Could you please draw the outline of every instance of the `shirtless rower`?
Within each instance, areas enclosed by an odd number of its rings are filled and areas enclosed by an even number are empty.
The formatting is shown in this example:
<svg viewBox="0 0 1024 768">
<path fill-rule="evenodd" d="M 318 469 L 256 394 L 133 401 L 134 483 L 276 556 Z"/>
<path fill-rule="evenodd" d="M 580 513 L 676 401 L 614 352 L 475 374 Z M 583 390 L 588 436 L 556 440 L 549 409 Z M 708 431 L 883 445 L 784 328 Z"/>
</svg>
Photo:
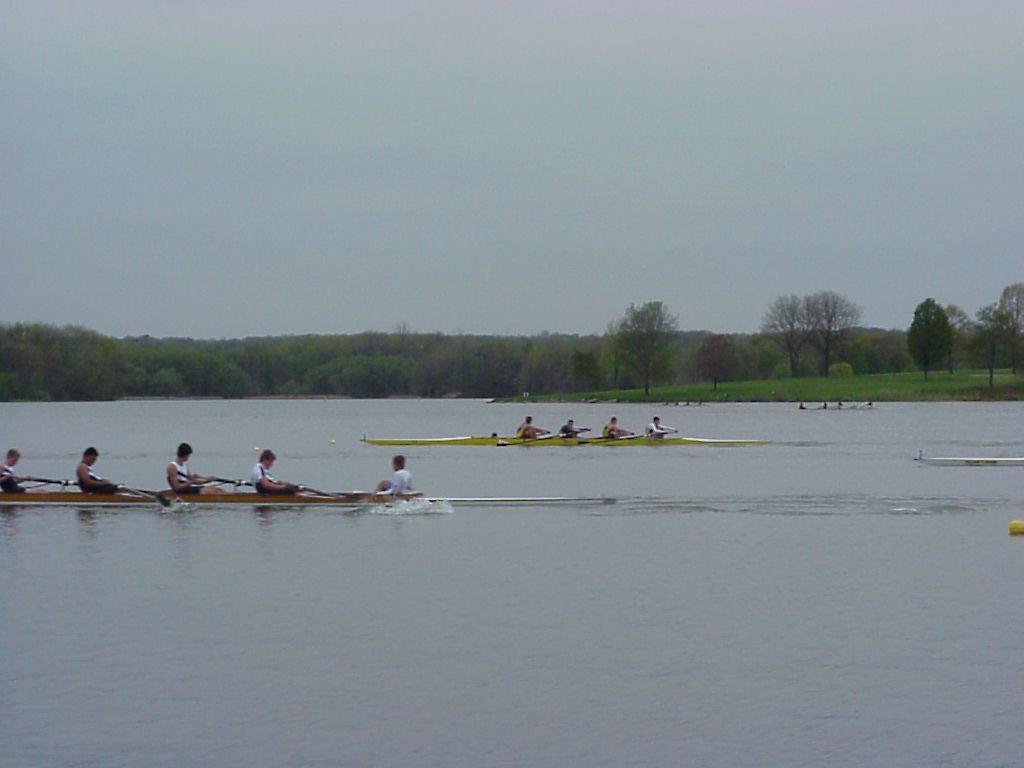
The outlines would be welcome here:
<svg viewBox="0 0 1024 768">
<path fill-rule="evenodd" d="M 549 430 L 538 427 L 532 424 L 532 416 L 527 416 L 524 421 L 516 431 L 515 437 L 525 439 L 535 439 L 540 436 L 550 434 Z"/>
</svg>

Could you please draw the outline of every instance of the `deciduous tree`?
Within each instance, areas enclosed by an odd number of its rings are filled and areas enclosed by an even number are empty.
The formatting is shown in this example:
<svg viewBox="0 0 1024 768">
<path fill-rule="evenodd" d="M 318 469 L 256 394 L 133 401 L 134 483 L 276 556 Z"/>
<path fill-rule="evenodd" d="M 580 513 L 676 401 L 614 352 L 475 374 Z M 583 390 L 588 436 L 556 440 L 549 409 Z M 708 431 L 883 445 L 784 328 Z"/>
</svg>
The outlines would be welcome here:
<svg viewBox="0 0 1024 768">
<path fill-rule="evenodd" d="M 736 346 L 730 336 L 717 334 L 706 338 L 697 349 L 694 359 L 694 365 L 695 371 L 700 378 L 713 380 L 713 389 L 717 389 L 718 381 L 726 381 L 734 378 L 741 366 Z"/>
<path fill-rule="evenodd" d="M 761 332 L 772 337 L 786 353 L 789 364 L 791 376 L 796 377 L 800 352 L 807 342 L 809 330 L 804 302 L 794 294 L 777 298 L 770 306 L 762 321 Z"/>
<path fill-rule="evenodd" d="M 994 372 L 1000 353 L 1004 348 L 1011 337 L 1010 328 L 1010 319 L 1006 311 L 995 304 L 990 304 L 978 311 L 977 316 L 978 321 L 972 341 L 972 346 L 982 354 L 985 365 L 989 373 L 989 388 L 994 389 Z"/>
<path fill-rule="evenodd" d="M 953 333 L 947 314 L 931 297 L 920 303 L 915 310 L 913 319 L 907 334 L 907 345 L 912 356 L 924 373 L 924 378 L 927 379 L 930 368 L 947 358 L 952 347 Z"/>
<path fill-rule="evenodd" d="M 840 342 L 860 320 L 862 309 L 845 297 L 831 291 L 822 291 L 805 297 L 803 303 L 809 332 L 808 339 L 811 344 L 822 356 L 822 375 L 828 376 L 832 353 Z"/>
<path fill-rule="evenodd" d="M 947 367 L 951 374 L 955 371 L 957 360 L 967 351 L 973 326 L 973 322 L 964 310 L 953 304 L 949 304 L 944 309 L 950 324 L 952 332 L 952 343 L 947 358 Z"/>
<path fill-rule="evenodd" d="M 1009 337 L 1007 342 L 1011 368 L 1013 373 L 1017 373 L 1020 359 L 1022 342 L 1024 338 L 1024 283 L 1016 283 L 1003 288 L 998 307 L 1006 313 Z"/>
<path fill-rule="evenodd" d="M 649 395 L 651 382 L 664 380 L 671 376 L 674 368 L 675 335 L 677 331 L 677 317 L 668 312 L 661 301 L 652 301 L 637 307 L 631 304 L 622 320 L 617 326 L 616 343 L 619 360 L 643 382 L 645 395 Z"/>
</svg>

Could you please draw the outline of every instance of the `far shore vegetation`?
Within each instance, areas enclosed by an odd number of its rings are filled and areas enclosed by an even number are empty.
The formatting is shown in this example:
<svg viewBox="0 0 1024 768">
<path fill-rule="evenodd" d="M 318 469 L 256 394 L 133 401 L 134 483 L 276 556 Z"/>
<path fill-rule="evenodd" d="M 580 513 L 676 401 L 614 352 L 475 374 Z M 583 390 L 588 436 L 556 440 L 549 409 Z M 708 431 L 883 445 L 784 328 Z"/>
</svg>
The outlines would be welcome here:
<svg viewBox="0 0 1024 768">
<path fill-rule="evenodd" d="M 1024 400 L 1024 282 L 1006 287 L 997 301 L 979 310 L 973 320 L 955 305 L 941 306 L 931 297 L 918 304 L 908 329 L 883 329 L 860 326 L 861 310 L 850 300 L 831 291 L 779 298 L 768 307 L 759 333 L 726 334 L 678 330 L 678 320 L 661 301 L 631 306 L 600 335 L 545 334 L 521 337 L 416 333 L 402 327 L 391 333 L 265 337 L 224 340 L 140 337 L 112 338 L 78 326 L 58 327 L 37 323 L 0 324 L 0 400 L 75 401 L 162 397 L 200 398 L 287 397 L 444 397 L 668 402 L 781 401 L 992 400 Z"/>
<path fill-rule="evenodd" d="M 890 401 L 949 401 L 1024 400 L 1024 375 L 1012 373 L 1007 369 L 995 371 L 994 388 L 988 386 L 988 370 L 966 370 L 953 373 L 933 372 L 926 381 L 920 372 L 853 375 L 842 377 L 816 377 L 718 383 L 718 388 L 706 383 L 653 387 L 647 395 L 640 389 L 580 393 L 564 396 L 555 395 L 531 398 L 537 401 L 592 402 L 644 402 L 686 405 L 729 402 L 804 402 L 808 408 L 818 407 L 827 402 L 831 408 L 842 402 L 850 405 Z"/>
</svg>

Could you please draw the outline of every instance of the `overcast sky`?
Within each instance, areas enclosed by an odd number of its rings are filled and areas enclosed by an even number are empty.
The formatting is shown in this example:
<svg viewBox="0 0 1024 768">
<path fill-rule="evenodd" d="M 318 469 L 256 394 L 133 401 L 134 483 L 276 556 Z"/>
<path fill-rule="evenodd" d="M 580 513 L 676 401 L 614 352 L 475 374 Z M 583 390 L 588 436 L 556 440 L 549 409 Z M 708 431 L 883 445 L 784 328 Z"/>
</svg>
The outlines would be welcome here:
<svg viewBox="0 0 1024 768">
<path fill-rule="evenodd" d="M 918 303 L 928 297 L 975 312 L 1024 276 L 1024 1 L 670 0 L 415 0 L 122 0 L 0 0 L 0 249 L 0 321 L 82 325 L 105 334 L 214 338 L 395 329 L 495 334 L 600 333 L 632 303 L 662 300 L 684 328 L 751 333 L 776 297 L 832 289 L 862 306 L 864 325 L 906 328 Z"/>
</svg>

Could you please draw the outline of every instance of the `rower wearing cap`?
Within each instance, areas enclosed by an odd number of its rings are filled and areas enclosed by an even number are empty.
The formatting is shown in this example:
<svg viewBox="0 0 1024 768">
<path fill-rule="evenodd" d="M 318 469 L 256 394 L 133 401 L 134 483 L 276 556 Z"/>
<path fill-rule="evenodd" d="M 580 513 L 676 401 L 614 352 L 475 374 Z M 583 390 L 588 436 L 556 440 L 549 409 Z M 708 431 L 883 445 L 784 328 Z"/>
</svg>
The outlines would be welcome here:
<svg viewBox="0 0 1024 768">
<path fill-rule="evenodd" d="M 578 437 L 580 433 L 589 431 L 589 428 L 579 428 L 575 427 L 573 419 L 569 419 L 559 430 L 559 437 L 572 439 Z"/>
</svg>

